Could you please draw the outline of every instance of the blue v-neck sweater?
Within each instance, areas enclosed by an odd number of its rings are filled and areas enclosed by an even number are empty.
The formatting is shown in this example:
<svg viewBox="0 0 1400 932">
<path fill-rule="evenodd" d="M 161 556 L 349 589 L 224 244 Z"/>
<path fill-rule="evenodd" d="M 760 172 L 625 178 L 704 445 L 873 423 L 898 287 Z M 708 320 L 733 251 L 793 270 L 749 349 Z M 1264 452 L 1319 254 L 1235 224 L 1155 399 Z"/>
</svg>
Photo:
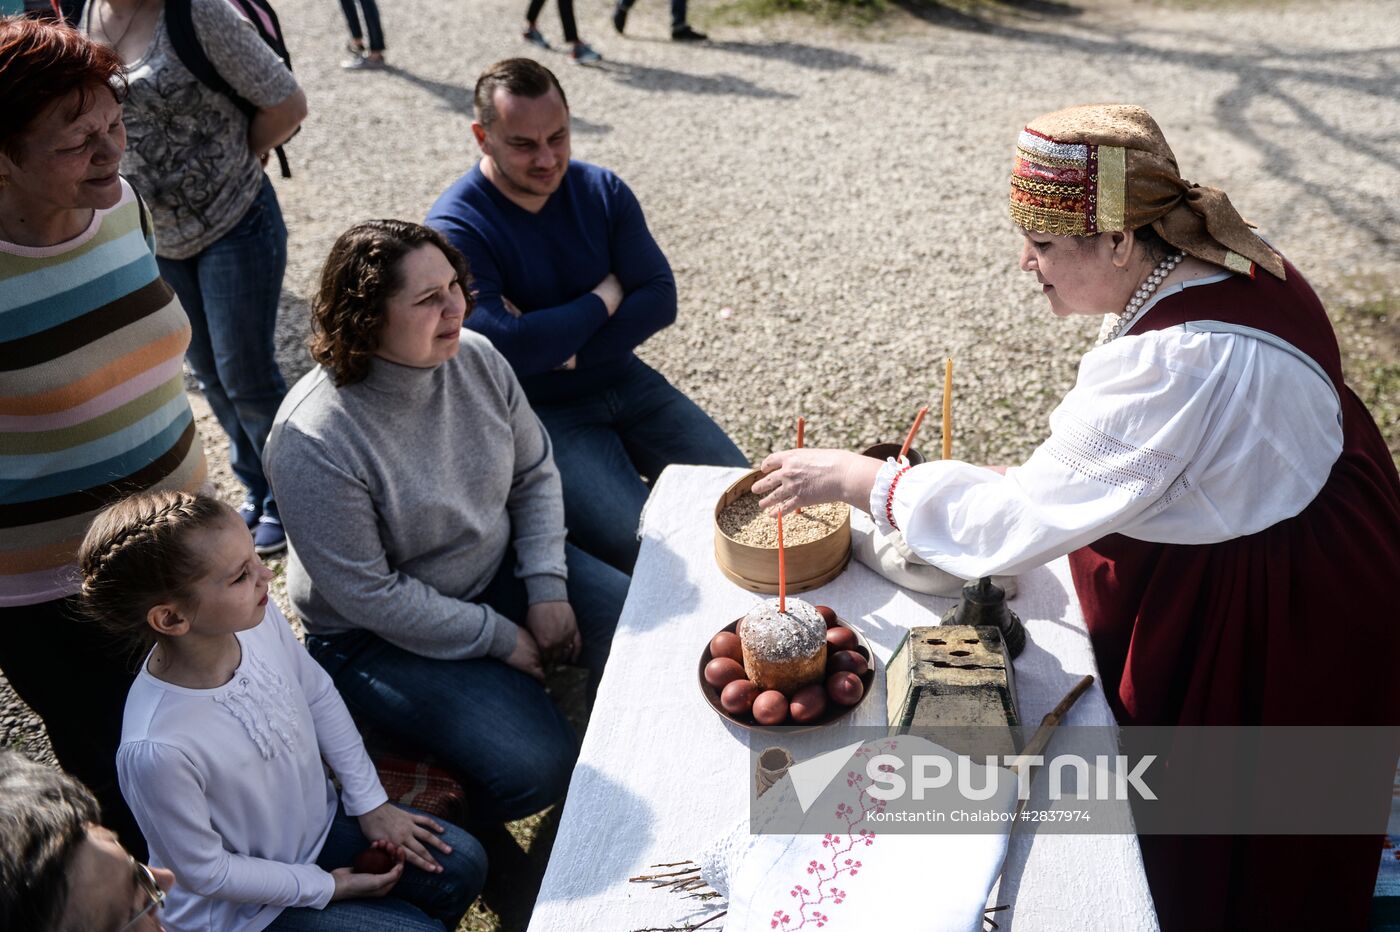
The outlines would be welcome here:
<svg viewBox="0 0 1400 932">
<path fill-rule="evenodd" d="M 483 175 L 479 164 L 449 187 L 431 208 L 426 223 L 441 232 L 468 257 L 478 301 L 465 326 L 486 336 L 513 366 L 530 401 L 545 404 L 602 390 L 634 361 L 633 349 L 675 320 L 677 309 L 676 285 L 667 260 L 650 234 L 636 196 L 615 174 L 598 166 L 572 161 L 559 188 L 538 213 L 530 213 L 509 200 Z M 602 300 L 591 292 L 610 273 L 617 275 L 626 297 L 610 319 Z M 506 310 L 503 297 L 523 313 L 518 318 Z M 558 370 L 571 357 L 577 357 L 575 370 Z"/>
</svg>

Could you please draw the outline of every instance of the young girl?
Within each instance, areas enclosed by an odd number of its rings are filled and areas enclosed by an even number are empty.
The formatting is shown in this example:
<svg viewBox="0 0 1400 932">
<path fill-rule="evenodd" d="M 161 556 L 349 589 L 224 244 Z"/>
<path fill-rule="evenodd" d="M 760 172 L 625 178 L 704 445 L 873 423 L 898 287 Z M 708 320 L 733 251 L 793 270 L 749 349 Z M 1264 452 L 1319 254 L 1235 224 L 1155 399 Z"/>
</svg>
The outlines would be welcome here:
<svg viewBox="0 0 1400 932">
<path fill-rule="evenodd" d="M 457 828 L 390 804 L 343 702 L 326 673 L 303 650 L 267 591 L 271 572 L 260 563 L 245 525 L 232 509 L 206 496 L 162 490 L 131 496 L 102 513 L 91 526 L 80 551 L 85 609 L 108 628 L 151 646 L 128 696 L 117 763 L 121 788 L 151 848 L 151 865 L 170 869 L 177 876 L 163 920 L 170 930 L 452 930 L 482 887 L 486 859 L 476 839 Z M 349 866 L 358 853 L 373 845 L 393 867 L 383 873 L 353 873 Z M 322 758 L 338 776 L 344 798 L 339 800 Z"/>
</svg>

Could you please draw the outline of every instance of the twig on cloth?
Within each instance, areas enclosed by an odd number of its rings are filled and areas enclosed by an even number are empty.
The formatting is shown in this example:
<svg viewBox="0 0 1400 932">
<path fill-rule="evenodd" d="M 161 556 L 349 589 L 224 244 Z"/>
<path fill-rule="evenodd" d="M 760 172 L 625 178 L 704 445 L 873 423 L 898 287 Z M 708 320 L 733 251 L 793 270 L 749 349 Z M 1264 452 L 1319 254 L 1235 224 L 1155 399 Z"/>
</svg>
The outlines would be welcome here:
<svg viewBox="0 0 1400 932">
<path fill-rule="evenodd" d="M 630 877 L 629 882 L 651 884 L 653 888 L 669 888 L 671 893 L 684 894 L 687 899 L 709 900 L 720 896 L 701 876 L 699 867 L 693 860 L 650 865 L 654 868 L 679 868 L 681 870 Z M 726 915 L 727 910 L 723 910 L 696 924 L 679 926 L 655 927 L 633 930 L 633 932 L 693 932 Z M 707 932 L 718 932 L 723 927 L 715 927 Z"/>
<path fill-rule="evenodd" d="M 693 932 L 726 915 L 728 911 L 721 911 L 697 924 L 681 926 L 651 927 L 634 930 L 632 932 Z M 716 927 L 710 932 L 721 932 L 722 927 Z"/>
</svg>

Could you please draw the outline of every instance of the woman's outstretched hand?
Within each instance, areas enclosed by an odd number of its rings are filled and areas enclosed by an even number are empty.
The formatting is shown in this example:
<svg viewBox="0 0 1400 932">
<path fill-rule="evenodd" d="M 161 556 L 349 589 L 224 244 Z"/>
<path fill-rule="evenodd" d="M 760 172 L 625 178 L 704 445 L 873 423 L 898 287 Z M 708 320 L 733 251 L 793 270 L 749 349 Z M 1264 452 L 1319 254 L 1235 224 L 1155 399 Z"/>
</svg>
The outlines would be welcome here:
<svg viewBox="0 0 1400 932">
<path fill-rule="evenodd" d="M 773 453 L 763 461 L 761 468 L 766 475 L 753 484 L 752 491 L 761 497 L 760 504 L 765 510 L 781 509 L 784 514 L 797 508 L 835 501 L 841 501 L 868 510 L 870 493 L 882 463 L 872 458 L 841 450 L 804 448 Z"/>
</svg>

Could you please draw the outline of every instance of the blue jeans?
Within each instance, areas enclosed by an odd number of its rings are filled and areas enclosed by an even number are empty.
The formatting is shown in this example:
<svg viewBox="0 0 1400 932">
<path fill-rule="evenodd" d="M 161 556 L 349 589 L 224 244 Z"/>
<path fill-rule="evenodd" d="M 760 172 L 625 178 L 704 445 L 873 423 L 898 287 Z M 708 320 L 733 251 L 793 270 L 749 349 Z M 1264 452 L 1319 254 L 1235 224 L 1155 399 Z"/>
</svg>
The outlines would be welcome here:
<svg viewBox="0 0 1400 932">
<path fill-rule="evenodd" d="M 475 821 L 509 821 L 537 812 L 564 796 L 579 748 L 574 730 L 538 681 L 494 658 L 444 660 L 429 658 L 401 649 L 369 632 L 359 631 L 325 637 L 308 636 L 307 647 L 332 677 L 356 718 L 420 751 L 434 755 L 464 784 Z M 576 615 L 583 643 L 581 662 L 589 669 L 595 687 L 607 658 L 614 629 L 626 595 L 629 578 L 572 546 L 566 546 L 568 597 Z M 472 600 L 488 604 L 506 618 L 523 622 L 527 603 L 524 586 L 514 575 L 515 554 L 508 550 L 496 577 Z"/>
<path fill-rule="evenodd" d="M 242 219 L 227 234 L 195 256 L 185 259 L 158 258 L 161 275 L 176 293 L 191 323 L 192 333 L 187 358 L 218 421 L 230 439 L 230 465 L 252 500 L 276 514 L 261 462 L 262 450 L 279 406 L 287 390 L 275 356 L 275 329 L 287 254 L 287 232 L 272 183 L 265 176 L 262 189 Z"/>
<path fill-rule="evenodd" d="M 368 50 L 382 52 L 386 48 L 380 22 L 378 9 L 375 0 L 358 0 L 359 6 L 363 8 L 365 24 L 369 39 Z M 361 41 L 364 37 L 361 30 L 356 4 L 357 0 L 340 0 L 350 33 L 353 39 Z"/>
<path fill-rule="evenodd" d="M 748 466 L 747 458 L 707 414 L 654 370 L 634 357 L 624 364 L 622 374 L 607 389 L 564 402 L 535 404 L 534 409 L 549 433 L 562 481 L 567 525 L 572 541 L 582 549 L 630 575 L 640 549 L 637 533 L 641 512 L 651 490 L 641 477 L 653 481 L 671 464 Z"/>
<path fill-rule="evenodd" d="M 487 855 L 474 837 L 456 826 L 433 817 L 445 830 L 441 837 L 452 849 L 451 855 L 429 849 L 444 871 L 433 875 L 408 864 L 387 897 L 338 900 L 319 910 L 311 908 L 286 908 L 266 929 L 270 932 L 421 932 L 452 932 L 484 886 L 487 869 Z M 356 821 L 339 808 L 317 864 L 327 872 L 351 865 L 355 856 L 371 845 Z"/>
</svg>

